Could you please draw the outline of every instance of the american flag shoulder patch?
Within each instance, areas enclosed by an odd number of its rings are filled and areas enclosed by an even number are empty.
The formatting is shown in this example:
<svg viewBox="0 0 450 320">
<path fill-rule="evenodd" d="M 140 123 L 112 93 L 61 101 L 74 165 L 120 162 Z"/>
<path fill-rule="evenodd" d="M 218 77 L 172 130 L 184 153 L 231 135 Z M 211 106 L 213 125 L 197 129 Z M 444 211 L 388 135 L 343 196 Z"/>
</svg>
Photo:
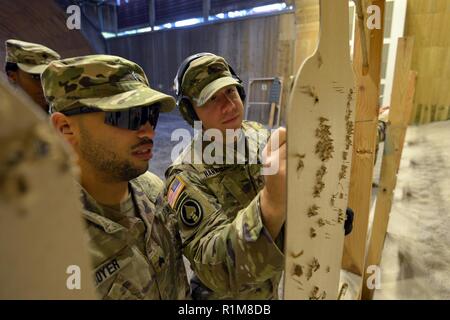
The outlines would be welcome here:
<svg viewBox="0 0 450 320">
<path fill-rule="evenodd" d="M 185 187 L 185 183 L 178 177 L 176 177 L 169 187 L 167 198 L 168 203 L 172 209 L 173 209 L 177 201 L 177 200 L 184 189 Z"/>
</svg>

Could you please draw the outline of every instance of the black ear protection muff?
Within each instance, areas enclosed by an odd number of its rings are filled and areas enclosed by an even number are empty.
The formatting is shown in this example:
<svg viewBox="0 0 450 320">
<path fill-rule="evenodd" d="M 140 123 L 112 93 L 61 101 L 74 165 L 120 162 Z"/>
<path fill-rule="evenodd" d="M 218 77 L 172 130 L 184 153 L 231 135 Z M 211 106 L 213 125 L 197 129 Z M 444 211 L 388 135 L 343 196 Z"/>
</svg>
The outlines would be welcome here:
<svg viewBox="0 0 450 320">
<path fill-rule="evenodd" d="M 189 97 L 185 96 L 182 89 L 182 81 L 185 73 L 193 61 L 204 56 L 211 55 L 215 55 L 207 52 L 203 52 L 189 56 L 181 63 L 179 67 L 174 81 L 176 94 L 176 104 L 179 110 L 185 109 L 188 114 L 182 114 L 185 119 L 192 125 L 194 121 L 198 121 L 199 119 L 195 111 L 192 103 Z M 243 102 L 245 100 L 246 96 L 244 88 L 240 86 L 236 86 L 240 97 Z M 233 78 L 237 80 L 242 85 L 242 81 L 234 71 L 232 67 L 227 63 L 227 65 Z M 185 108 L 181 108 L 184 104 Z"/>
</svg>

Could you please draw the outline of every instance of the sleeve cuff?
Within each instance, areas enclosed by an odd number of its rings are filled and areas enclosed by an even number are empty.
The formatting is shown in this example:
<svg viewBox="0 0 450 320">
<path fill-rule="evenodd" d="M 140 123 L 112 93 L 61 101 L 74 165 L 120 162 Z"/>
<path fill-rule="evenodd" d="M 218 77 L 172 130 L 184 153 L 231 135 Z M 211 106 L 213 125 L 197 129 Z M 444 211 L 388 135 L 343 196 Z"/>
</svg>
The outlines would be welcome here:
<svg viewBox="0 0 450 320">
<path fill-rule="evenodd" d="M 238 236 L 246 242 L 256 242 L 262 235 L 268 239 L 274 246 L 277 246 L 272 238 L 270 234 L 264 225 L 262 219 L 262 213 L 260 205 L 260 192 L 252 201 L 247 208 L 247 210 L 243 210 L 240 214 L 237 219 L 242 221 L 237 221 L 237 225 L 239 229 Z"/>
</svg>

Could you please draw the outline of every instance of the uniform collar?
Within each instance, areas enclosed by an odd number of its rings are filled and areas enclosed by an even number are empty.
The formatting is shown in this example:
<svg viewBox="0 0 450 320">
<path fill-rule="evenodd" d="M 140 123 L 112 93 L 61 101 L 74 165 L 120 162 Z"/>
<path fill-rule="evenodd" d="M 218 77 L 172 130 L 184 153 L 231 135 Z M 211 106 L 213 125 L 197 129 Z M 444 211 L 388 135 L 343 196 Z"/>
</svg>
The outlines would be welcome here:
<svg viewBox="0 0 450 320">
<path fill-rule="evenodd" d="M 83 207 L 83 217 L 89 221 L 102 228 L 105 232 L 110 233 L 114 233 L 125 230 L 125 228 L 119 224 L 108 218 L 103 215 L 103 211 L 101 207 L 95 199 L 79 184 L 81 192 L 81 200 Z"/>
<path fill-rule="evenodd" d="M 124 226 L 110 219 L 105 216 L 102 208 L 94 198 L 79 184 L 81 192 L 81 200 L 83 207 L 83 217 L 89 221 L 102 228 L 105 232 L 110 234 L 118 232 L 127 230 Z M 145 217 L 144 222 L 148 225 L 146 226 L 151 226 L 153 219 L 153 215 L 150 216 L 146 214 L 148 204 L 141 204 L 142 201 L 136 201 L 136 195 L 142 194 L 142 191 L 135 189 L 139 187 L 129 183 L 130 192 L 134 202 L 136 204 L 136 208 L 141 217 Z"/>
</svg>

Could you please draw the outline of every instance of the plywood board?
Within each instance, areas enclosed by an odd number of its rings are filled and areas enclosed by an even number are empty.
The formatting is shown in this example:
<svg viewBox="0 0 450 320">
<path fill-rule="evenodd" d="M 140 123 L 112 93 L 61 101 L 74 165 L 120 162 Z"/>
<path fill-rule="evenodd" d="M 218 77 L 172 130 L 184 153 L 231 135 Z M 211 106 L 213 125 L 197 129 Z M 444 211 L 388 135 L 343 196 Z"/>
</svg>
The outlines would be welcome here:
<svg viewBox="0 0 450 320">
<path fill-rule="evenodd" d="M 318 47 L 313 56 L 307 60 L 297 74 L 288 107 L 287 128 L 287 180 L 288 194 L 285 250 L 286 256 L 284 294 L 284 299 L 337 299 L 344 238 L 344 222 L 347 203 L 349 178 L 351 162 L 354 119 L 354 78 L 349 55 L 349 47 L 348 0 L 322 1 L 320 3 L 320 14 L 321 36 Z"/>
</svg>

